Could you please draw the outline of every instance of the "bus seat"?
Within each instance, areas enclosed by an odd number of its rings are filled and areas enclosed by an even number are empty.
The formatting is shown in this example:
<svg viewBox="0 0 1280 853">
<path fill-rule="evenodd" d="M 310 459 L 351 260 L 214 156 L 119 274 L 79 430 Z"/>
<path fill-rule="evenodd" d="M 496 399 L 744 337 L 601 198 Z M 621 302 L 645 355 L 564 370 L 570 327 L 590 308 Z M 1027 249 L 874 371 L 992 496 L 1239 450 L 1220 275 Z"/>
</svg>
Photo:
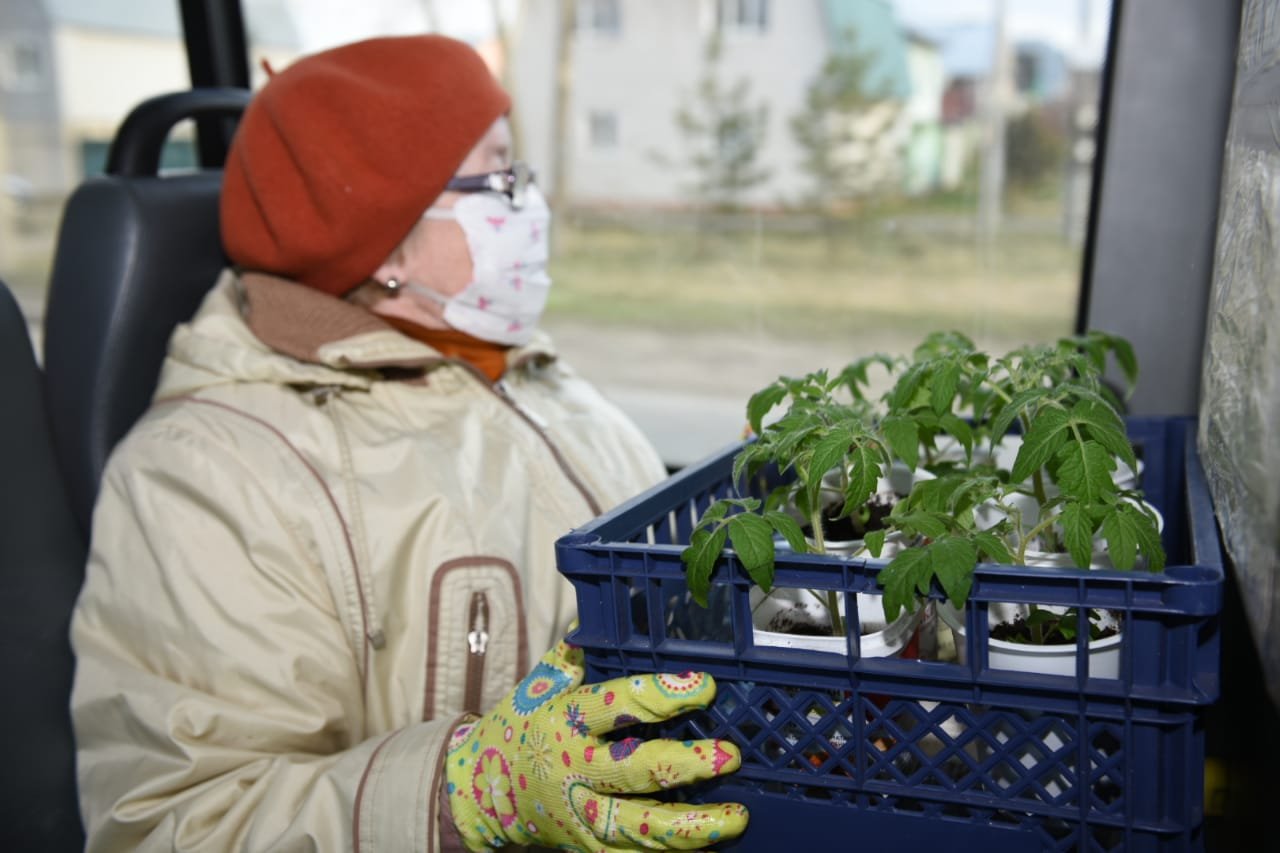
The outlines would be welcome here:
<svg viewBox="0 0 1280 853">
<path fill-rule="evenodd" d="M 5 613 L 0 622 L 0 676 L 8 686 L 0 706 L 0 754 L 4 771 L 0 810 L 0 850 L 70 851 L 83 849 L 84 841 L 76 796 L 75 755 L 69 708 L 73 660 L 68 638 L 69 619 L 82 580 L 85 546 L 62 483 L 51 442 L 40 374 L 25 320 L 7 286 L 0 282 L 0 381 L 6 412 L 0 423 L 0 587 Z"/>
<path fill-rule="evenodd" d="M 226 264 L 217 224 L 221 169 L 160 174 L 161 153 L 172 126 L 185 119 L 238 118 L 251 97 L 248 89 L 210 88 L 161 95 L 139 104 L 124 121 L 110 147 L 105 175 L 85 180 L 67 200 L 56 244 L 47 305 L 44 350 L 45 384 L 55 448 L 78 524 L 87 534 L 102 469 L 112 448 L 149 404 L 171 330 L 191 316 Z"/>
</svg>

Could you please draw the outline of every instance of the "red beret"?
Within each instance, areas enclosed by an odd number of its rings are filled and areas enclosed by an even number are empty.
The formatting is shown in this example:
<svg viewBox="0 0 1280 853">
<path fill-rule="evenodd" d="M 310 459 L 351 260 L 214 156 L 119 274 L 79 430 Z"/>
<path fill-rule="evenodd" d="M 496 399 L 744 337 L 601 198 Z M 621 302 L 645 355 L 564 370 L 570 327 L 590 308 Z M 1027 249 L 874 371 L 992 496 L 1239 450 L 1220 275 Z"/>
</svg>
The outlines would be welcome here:
<svg viewBox="0 0 1280 853">
<path fill-rule="evenodd" d="M 222 237 L 227 254 L 239 267 L 283 276 L 339 297 L 368 278 L 409 232 L 492 123 L 509 110 L 510 100 L 478 54 L 465 43 L 437 35 L 376 38 L 338 47 L 302 59 L 272 77 L 251 102 L 238 127 L 226 163 L 220 209 Z"/>
</svg>

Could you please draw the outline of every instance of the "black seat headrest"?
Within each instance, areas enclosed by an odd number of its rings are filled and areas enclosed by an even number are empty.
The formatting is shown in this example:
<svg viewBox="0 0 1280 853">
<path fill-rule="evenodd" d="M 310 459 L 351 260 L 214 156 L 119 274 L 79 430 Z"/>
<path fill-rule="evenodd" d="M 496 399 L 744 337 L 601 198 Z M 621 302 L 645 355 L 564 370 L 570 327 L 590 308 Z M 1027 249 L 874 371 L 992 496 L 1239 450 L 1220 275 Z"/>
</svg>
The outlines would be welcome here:
<svg viewBox="0 0 1280 853">
<path fill-rule="evenodd" d="M 240 113 L 250 100 L 248 90 L 212 89 L 183 92 L 154 98 L 140 105 L 123 123 L 108 157 L 108 175 L 85 181 L 67 201 L 56 247 L 46 315 L 44 356 L 46 389 L 55 446 L 77 518 L 87 532 L 102 470 L 111 449 L 149 405 L 170 334 L 176 325 L 189 319 L 226 264 L 217 223 L 221 170 L 161 176 L 156 174 L 164 141 L 174 123 L 186 118 Z"/>
</svg>

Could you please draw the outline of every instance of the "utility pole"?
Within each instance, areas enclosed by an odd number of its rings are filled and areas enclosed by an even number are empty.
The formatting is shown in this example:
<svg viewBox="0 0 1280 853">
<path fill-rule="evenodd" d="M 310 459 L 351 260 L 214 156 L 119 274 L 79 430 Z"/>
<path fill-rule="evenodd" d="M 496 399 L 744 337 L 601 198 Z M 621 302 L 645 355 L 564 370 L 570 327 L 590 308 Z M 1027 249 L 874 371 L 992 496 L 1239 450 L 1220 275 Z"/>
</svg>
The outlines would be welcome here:
<svg viewBox="0 0 1280 853">
<path fill-rule="evenodd" d="M 1069 246 L 1079 249 L 1084 244 L 1095 147 L 1098 101 L 1098 87 L 1101 74 L 1091 75 L 1088 70 L 1092 61 L 1089 48 L 1091 24 L 1091 0 L 1079 0 L 1079 12 L 1077 38 L 1077 52 L 1071 67 L 1071 84 L 1069 99 L 1068 155 L 1064 180 L 1063 233 Z"/>
<path fill-rule="evenodd" d="M 571 113 L 573 62 L 572 52 L 576 25 L 577 0 L 559 0 L 559 26 L 557 31 L 553 142 L 551 154 L 552 162 L 552 202 L 563 210 L 567 201 L 568 187 L 568 156 L 572 138 Z"/>
<path fill-rule="evenodd" d="M 1009 92 L 1010 65 L 1005 22 L 1006 14 L 1006 0 L 994 0 L 993 45 L 991 69 L 983 92 L 984 143 L 981 164 L 978 206 L 978 231 L 980 242 L 988 249 L 1000 230 L 1002 217 L 1002 202 L 1005 180 L 1005 114 Z"/>
</svg>

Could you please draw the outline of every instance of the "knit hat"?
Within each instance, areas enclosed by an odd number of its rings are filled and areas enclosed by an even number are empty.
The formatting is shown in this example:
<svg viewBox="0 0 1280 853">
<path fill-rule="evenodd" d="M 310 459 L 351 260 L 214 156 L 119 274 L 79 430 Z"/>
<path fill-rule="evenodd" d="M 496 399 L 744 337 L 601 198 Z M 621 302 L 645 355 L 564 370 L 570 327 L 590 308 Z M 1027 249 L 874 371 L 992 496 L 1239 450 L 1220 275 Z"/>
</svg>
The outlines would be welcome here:
<svg viewBox="0 0 1280 853">
<path fill-rule="evenodd" d="M 339 297 L 367 279 L 406 236 L 493 122 L 509 110 L 510 100 L 477 53 L 465 43 L 437 35 L 374 38 L 313 54 L 274 75 L 252 100 L 239 125 L 225 167 L 220 213 L 223 244 L 230 259 L 242 268 L 279 275 Z"/>
</svg>

